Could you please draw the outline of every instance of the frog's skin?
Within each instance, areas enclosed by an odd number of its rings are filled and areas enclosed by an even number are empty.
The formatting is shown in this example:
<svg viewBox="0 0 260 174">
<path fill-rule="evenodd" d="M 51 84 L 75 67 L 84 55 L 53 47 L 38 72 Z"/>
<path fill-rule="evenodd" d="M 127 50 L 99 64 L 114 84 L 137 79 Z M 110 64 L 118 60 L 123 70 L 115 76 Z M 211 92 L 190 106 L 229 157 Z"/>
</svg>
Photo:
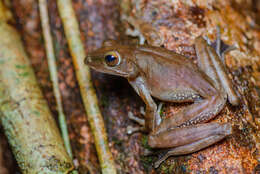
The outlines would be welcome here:
<svg viewBox="0 0 260 174">
<path fill-rule="evenodd" d="M 141 46 L 121 45 L 113 41 L 108 41 L 104 43 L 103 47 L 89 54 L 85 59 L 85 63 L 92 68 L 98 71 L 119 76 L 125 77 L 146 104 L 145 127 L 149 132 L 148 144 L 153 148 L 168 148 L 169 150 L 166 155 L 155 164 L 156 167 L 165 159 L 169 156 L 186 154 L 194 152 L 211 145 L 219 141 L 232 133 L 232 128 L 230 123 L 206 123 L 216 116 L 223 108 L 227 99 L 233 105 L 239 105 L 239 99 L 232 87 L 232 83 L 228 77 L 224 64 L 224 52 L 231 50 L 220 39 L 220 34 L 216 42 L 212 44 L 215 48 L 210 45 L 201 37 L 196 38 L 195 43 L 198 65 L 194 64 L 192 61 L 181 55 L 170 51 L 164 48 L 148 46 Z M 152 96 L 161 100 L 169 102 L 192 102 L 194 103 L 181 110 L 174 116 L 161 121 L 160 116 L 157 111 L 157 106 L 152 97 Z"/>
</svg>

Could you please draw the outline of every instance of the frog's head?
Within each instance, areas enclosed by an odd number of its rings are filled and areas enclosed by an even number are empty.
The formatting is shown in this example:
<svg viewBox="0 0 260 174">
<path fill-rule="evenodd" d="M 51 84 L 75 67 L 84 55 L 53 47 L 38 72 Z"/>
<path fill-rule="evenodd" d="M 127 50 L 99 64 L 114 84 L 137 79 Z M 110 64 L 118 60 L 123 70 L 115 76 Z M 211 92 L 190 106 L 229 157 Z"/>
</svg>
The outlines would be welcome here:
<svg viewBox="0 0 260 174">
<path fill-rule="evenodd" d="M 125 77 L 129 77 L 134 76 L 132 75 L 136 73 L 136 69 L 132 59 L 133 55 L 132 50 L 130 46 L 122 45 L 117 44 L 116 41 L 109 40 L 109 41 L 104 42 L 102 47 L 88 54 L 84 61 L 88 66 L 100 72 L 116 75 Z"/>
</svg>

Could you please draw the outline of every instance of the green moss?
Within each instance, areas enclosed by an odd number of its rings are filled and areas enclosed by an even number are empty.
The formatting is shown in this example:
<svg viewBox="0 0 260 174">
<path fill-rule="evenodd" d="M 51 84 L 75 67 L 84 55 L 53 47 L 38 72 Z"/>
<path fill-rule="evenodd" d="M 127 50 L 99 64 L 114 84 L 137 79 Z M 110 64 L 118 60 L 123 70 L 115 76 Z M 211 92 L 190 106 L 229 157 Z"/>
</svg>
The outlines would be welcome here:
<svg viewBox="0 0 260 174">
<path fill-rule="evenodd" d="M 105 108 L 109 106 L 109 101 L 107 96 L 103 95 L 102 94 L 101 101 L 101 106 Z"/>
<path fill-rule="evenodd" d="M 151 148 L 148 144 L 148 136 L 147 135 L 143 135 L 142 140 L 141 138 L 141 143 L 143 147 L 150 150 Z"/>
<path fill-rule="evenodd" d="M 174 165 L 170 165 L 168 170 L 169 170 L 170 173 L 174 173 Z"/>
<path fill-rule="evenodd" d="M 181 165 L 181 169 L 185 174 L 187 171 L 187 169 L 185 165 Z"/>
<path fill-rule="evenodd" d="M 41 113 L 39 111 L 35 110 L 34 112 L 33 110 L 33 114 L 39 117 L 41 116 Z"/>
<path fill-rule="evenodd" d="M 161 108 L 159 113 L 161 117 L 163 116 L 164 106 L 164 104 Z"/>
<path fill-rule="evenodd" d="M 24 65 L 20 65 L 18 64 L 14 66 L 18 69 L 24 69 L 28 66 Z"/>
<path fill-rule="evenodd" d="M 5 60 L 0 60 L 0 64 L 4 64 L 5 62 Z"/>
<path fill-rule="evenodd" d="M 116 144 L 115 145 L 121 146 L 123 142 L 123 140 L 116 139 L 118 138 L 116 137 L 112 137 L 112 141 Z"/>
<path fill-rule="evenodd" d="M 25 77 L 29 76 L 29 72 L 22 72 L 24 73 L 19 73 L 20 78 L 21 77 Z"/>
<path fill-rule="evenodd" d="M 168 159 L 163 162 L 160 166 L 157 171 L 159 172 L 157 173 L 170 174 L 175 173 L 182 174 L 186 174 L 191 172 L 187 167 L 186 163 L 187 159 L 186 157 L 170 157 L 171 160 Z"/>
<path fill-rule="evenodd" d="M 163 164 L 161 166 L 161 171 L 165 174 L 169 174 L 169 167 Z"/>
<path fill-rule="evenodd" d="M 150 156 L 141 156 L 140 159 L 145 171 L 146 171 L 150 170 L 148 169 L 152 167 L 150 166 L 152 166 L 154 161 L 154 157 Z"/>
</svg>

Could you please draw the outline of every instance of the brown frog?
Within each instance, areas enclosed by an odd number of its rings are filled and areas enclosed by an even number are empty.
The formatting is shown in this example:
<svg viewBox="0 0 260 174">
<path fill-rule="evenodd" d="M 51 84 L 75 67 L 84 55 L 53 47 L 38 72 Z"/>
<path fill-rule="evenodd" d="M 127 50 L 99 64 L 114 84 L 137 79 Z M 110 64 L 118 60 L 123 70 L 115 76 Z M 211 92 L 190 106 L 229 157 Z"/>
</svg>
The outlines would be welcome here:
<svg viewBox="0 0 260 174">
<path fill-rule="evenodd" d="M 196 38 L 195 43 L 195 48 L 199 64 L 195 65 L 192 61 L 181 55 L 160 47 L 133 45 L 121 45 L 114 41 L 106 41 L 102 47 L 86 56 L 85 63 L 92 68 L 101 72 L 125 77 L 146 104 L 145 127 L 149 132 L 148 143 L 152 148 L 165 148 L 169 149 L 165 155 L 154 164 L 157 168 L 163 160 L 172 155 L 180 155 L 194 152 L 211 145 L 219 141 L 232 133 L 232 128 L 230 123 L 208 123 L 208 121 L 215 117 L 223 108 L 227 99 L 233 105 L 239 105 L 239 99 L 234 90 L 225 68 L 224 57 L 224 53 L 233 48 L 224 44 L 220 39 L 219 33 L 217 39 L 213 44 L 201 37 Z M 152 96 L 161 100 L 169 102 L 192 102 L 192 104 L 179 111 L 175 116 L 161 120 L 160 116 L 157 111 L 157 106 L 152 97 Z"/>
</svg>

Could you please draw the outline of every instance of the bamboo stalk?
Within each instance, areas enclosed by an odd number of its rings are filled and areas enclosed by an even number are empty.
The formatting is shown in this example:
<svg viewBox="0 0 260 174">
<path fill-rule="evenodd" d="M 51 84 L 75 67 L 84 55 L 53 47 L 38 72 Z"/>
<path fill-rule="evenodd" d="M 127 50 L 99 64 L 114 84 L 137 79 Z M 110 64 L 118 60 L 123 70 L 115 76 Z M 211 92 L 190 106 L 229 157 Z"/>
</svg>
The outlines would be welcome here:
<svg viewBox="0 0 260 174">
<path fill-rule="evenodd" d="M 64 26 L 65 34 L 69 44 L 70 52 L 72 56 L 78 82 L 79 82 L 80 89 L 84 104 L 84 106 L 87 112 L 88 118 L 94 137 L 95 144 L 101 168 L 103 174 L 115 174 L 116 170 L 111 152 L 109 151 L 107 139 L 107 135 L 105 129 L 104 122 L 100 111 L 98 105 L 97 97 L 92 83 L 89 68 L 84 65 L 84 59 L 86 56 L 82 42 L 80 39 L 80 35 L 79 26 L 70 0 L 57 0 L 58 4 L 58 9 Z"/>
<path fill-rule="evenodd" d="M 68 132 L 66 121 L 66 119 L 63 111 L 61 95 L 60 93 L 58 81 L 58 76 L 56 64 L 56 60 L 53 47 L 52 37 L 50 31 L 49 20 L 46 0 L 39 0 L 39 6 L 41 21 L 44 39 L 45 43 L 45 47 L 47 56 L 49 70 L 53 87 L 53 89 L 57 105 L 57 109 L 59 114 L 58 120 L 59 118 L 59 123 L 63 140 L 67 151 L 70 157 L 73 158 Z"/>
</svg>

